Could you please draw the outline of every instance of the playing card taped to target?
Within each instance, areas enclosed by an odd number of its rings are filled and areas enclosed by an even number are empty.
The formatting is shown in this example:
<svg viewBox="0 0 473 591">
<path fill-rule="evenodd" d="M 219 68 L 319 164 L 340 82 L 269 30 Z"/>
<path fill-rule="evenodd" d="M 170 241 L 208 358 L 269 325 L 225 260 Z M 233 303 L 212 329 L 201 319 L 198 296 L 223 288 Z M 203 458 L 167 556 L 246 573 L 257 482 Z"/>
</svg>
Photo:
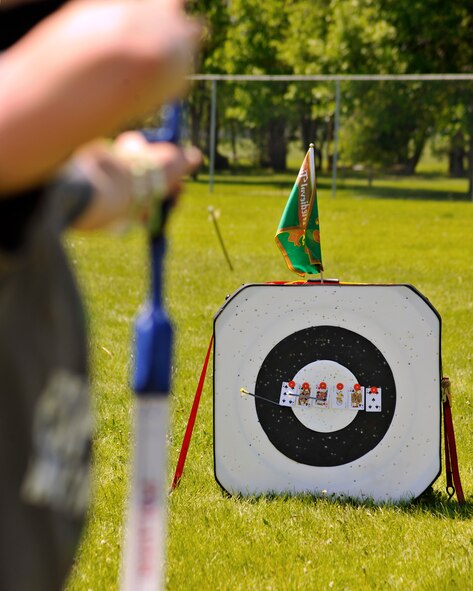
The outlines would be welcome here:
<svg viewBox="0 0 473 591">
<path fill-rule="evenodd" d="M 410 285 L 315 283 L 246 285 L 230 296 L 214 319 L 214 462 L 215 476 L 220 485 L 231 494 L 298 493 L 306 492 L 384 501 L 398 501 L 417 498 L 440 474 L 440 446 L 441 320 L 439 314 L 422 294 Z"/>
</svg>

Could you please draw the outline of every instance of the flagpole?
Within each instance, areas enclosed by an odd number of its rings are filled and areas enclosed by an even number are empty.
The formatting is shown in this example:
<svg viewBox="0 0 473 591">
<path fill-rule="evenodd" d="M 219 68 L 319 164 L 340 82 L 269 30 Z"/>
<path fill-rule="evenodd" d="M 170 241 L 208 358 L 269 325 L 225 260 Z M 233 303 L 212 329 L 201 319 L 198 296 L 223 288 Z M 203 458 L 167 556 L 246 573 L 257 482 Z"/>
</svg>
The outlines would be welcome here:
<svg viewBox="0 0 473 591">
<path fill-rule="evenodd" d="M 310 161 L 310 165 L 311 179 L 314 179 L 314 183 L 315 181 L 315 147 L 314 143 L 310 143 L 309 147 Z"/>
<path fill-rule="evenodd" d="M 310 173 L 310 177 L 315 185 L 316 182 L 315 155 L 315 147 L 314 143 L 310 143 L 309 148 L 309 159 Z M 324 272 L 320 271 L 320 282 L 323 283 L 323 273 Z M 312 186 L 310 191 L 314 191 L 314 187 Z"/>
</svg>

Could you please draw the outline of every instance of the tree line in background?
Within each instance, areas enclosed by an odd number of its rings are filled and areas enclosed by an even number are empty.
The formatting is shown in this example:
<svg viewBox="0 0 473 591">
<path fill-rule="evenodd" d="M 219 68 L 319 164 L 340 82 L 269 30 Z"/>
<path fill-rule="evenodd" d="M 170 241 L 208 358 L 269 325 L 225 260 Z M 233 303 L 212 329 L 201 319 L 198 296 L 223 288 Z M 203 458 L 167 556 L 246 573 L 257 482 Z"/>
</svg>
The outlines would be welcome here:
<svg viewBox="0 0 473 591">
<path fill-rule="evenodd" d="M 473 3 L 469 0 L 295 0 L 189 0 L 190 11 L 203 15 L 209 26 L 209 33 L 198 70 L 203 73 L 292 75 L 323 74 L 386 74 L 473 73 Z M 456 176 L 473 175 L 473 82 L 343 82 L 342 117 L 345 141 L 342 147 L 343 161 L 410 174 L 414 173 L 427 142 L 433 140 L 448 155 L 450 174 Z M 234 148 L 243 137 L 249 139 L 254 149 L 256 164 L 281 171 L 286 169 L 289 142 L 299 139 L 305 147 L 315 140 L 326 166 L 330 165 L 335 103 L 334 84 L 285 83 L 220 83 L 218 89 L 218 139 L 227 141 Z M 210 90 L 207 82 L 195 82 L 188 106 L 191 140 L 208 152 Z M 228 160 L 217 151 L 216 165 L 225 166 Z"/>
</svg>

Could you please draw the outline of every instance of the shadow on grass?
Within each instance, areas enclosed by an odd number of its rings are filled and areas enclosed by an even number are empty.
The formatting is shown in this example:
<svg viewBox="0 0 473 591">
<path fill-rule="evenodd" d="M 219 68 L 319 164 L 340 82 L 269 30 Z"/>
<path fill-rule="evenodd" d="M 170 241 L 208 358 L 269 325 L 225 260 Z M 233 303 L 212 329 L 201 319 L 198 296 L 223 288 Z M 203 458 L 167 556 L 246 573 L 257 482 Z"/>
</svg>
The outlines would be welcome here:
<svg viewBox="0 0 473 591">
<path fill-rule="evenodd" d="M 227 498 L 232 498 L 238 501 L 253 504 L 270 501 L 279 501 L 290 502 L 297 498 L 309 504 L 322 503 L 329 503 L 335 506 L 371 509 L 382 511 L 386 509 L 391 509 L 413 515 L 424 514 L 444 519 L 469 520 L 473 517 L 473 501 L 469 498 L 462 506 L 453 498 L 449 499 L 445 494 L 429 488 L 419 498 L 398 502 L 389 502 L 379 503 L 370 498 L 366 498 L 362 500 L 342 495 L 310 494 L 284 494 L 270 493 L 252 496 L 231 495 L 222 489 L 222 494 Z"/>
<path fill-rule="evenodd" d="M 265 186 L 273 186 L 277 188 L 288 188 L 288 192 L 291 189 L 297 174 L 296 171 L 292 176 L 290 173 L 278 174 L 265 174 L 258 172 L 259 173 L 254 175 L 250 174 L 239 173 L 217 176 L 214 180 L 214 186 L 217 187 L 220 185 Z M 202 185 L 209 185 L 209 180 L 207 176 L 200 176 L 192 182 L 195 182 Z"/>
<path fill-rule="evenodd" d="M 368 198 L 443 201 L 450 201 L 467 202 L 472 200 L 468 192 L 455 189 L 435 189 L 435 180 L 448 181 L 447 177 L 432 175 L 420 175 L 415 177 L 395 177 L 389 176 L 377 178 L 370 187 L 364 177 L 351 176 L 347 178 L 340 177 L 337 187 L 337 192 L 342 194 L 348 191 L 356 196 Z M 215 187 L 222 185 L 262 186 L 286 189 L 289 193 L 299 170 L 293 170 L 282 173 L 272 173 L 271 171 L 251 170 L 245 171 L 241 170 L 225 173 L 221 173 L 215 177 L 214 183 Z M 332 191 L 332 178 L 325 176 L 318 176 L 318 188 L 328 191 Z M 415 187 L 409 188 L 404 185 L 398 185 L 402 180 L 404 184 L 407 179 L 412 179 L 413 185 L 421 181 L 426 181 L 432 183 L 432 187 Z M 198 178 L 195 182 L 204 185 L 208 184 L 209 180 L 207 175 Z M 253 194 L 248 196 L 253 198 Z"/>
<path fill-rule="evenodd" d="M 385 186 L 377 186 L 374 184 L 370 187 L 354 183 L 350 180 L 341 182 L 336 191 L 342 192 L 347 190 L 361 196 L 370 198 L 395 199 L 441 201 L 460 201 L 464 202 L 471 201 L 471 196 L 467 192 L 449 189 L 441 190 L 426 188 L 408 188 L 404 186 L 395 187 L 395 179 L 393 185 Z M 319 184 L 319 188 L 331 189 L 331 184 L 322 180 Z M 392 182 L 390 180 L 382 182 Z"/>
<path fill-rule="evenodd" d="M 473 518 L 473 502 L 471 498 L 467 500 L 461 506 L 455 498 L 449 498 L 443 493 L 430 488 L 417 499 L 410 504 L 407 508 L 413 513 L 425 513 L 437 517 L 465 520 Z"/>
</svg>

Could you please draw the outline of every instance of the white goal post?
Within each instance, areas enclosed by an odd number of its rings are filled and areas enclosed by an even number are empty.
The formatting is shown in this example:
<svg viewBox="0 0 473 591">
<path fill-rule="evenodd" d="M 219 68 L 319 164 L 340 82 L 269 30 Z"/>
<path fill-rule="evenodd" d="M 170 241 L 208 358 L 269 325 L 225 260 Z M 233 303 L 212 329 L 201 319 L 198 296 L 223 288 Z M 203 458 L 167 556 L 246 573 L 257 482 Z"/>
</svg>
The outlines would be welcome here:
<svg viewBox="0 0 473 591">
<path fill-rule="evenodd" d="M 332 196 L 336 197 L 337 176 L 338 142 L 340 123 L 340 108 L 341 96 L 340 83 L 344 81 L 369 82 L 394 81 L 473 81 L 473 74 L 465 73 L 447 73 L 443 74 L 399 74 L 347 75 L 245 75 L 203 74 L 198 74 L 188 77 L 192 81 L 206 81 L 212 83 L 211 98 L 211 111 L 209 135 L 210 140 L 209 169 L 209 191 L 213 192 L 215 172 L 216 125 L 217 82 L 333 82 L 335 86 L 335 98 L 334 141 L 332 168 Z"/>
</svg>

